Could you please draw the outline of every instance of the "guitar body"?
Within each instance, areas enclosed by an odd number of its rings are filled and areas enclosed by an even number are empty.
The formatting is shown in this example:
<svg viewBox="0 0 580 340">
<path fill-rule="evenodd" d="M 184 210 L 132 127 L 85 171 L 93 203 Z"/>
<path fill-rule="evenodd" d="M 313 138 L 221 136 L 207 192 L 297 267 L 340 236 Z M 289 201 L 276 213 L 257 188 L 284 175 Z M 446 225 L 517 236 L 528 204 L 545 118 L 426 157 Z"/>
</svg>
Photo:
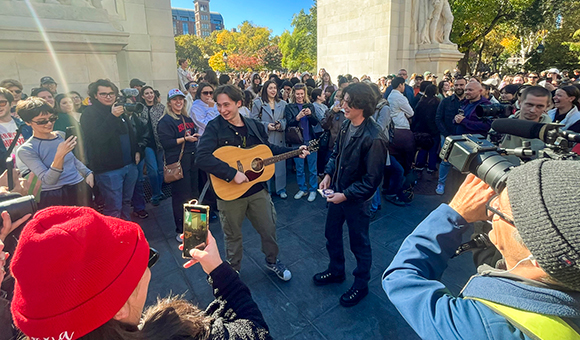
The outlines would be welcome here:
<svg viewBox="0 0 580 340">
<path fill-rule="evenodd" d="M 265 159 L 274 156 L 268 146 L 261 144 L 248 149 L 246 149 L 230 146 L 225 146 L 214 151 L 213 155 L 239 171 L 244 173 L 248 178 L 249 182 L 240 184 L 236 184 L 233 180 L 229 183 L 211 174 L 210 175 L 211 181 L 215 192 L 218 197 L 223 200 L 228 201 L 234 200 L 240 197 L 250 189 L 254 184 L 267 181 L 274 175 L 275 169 L 274 163 L 264 167 L 261 161 Z"/>
</svg>

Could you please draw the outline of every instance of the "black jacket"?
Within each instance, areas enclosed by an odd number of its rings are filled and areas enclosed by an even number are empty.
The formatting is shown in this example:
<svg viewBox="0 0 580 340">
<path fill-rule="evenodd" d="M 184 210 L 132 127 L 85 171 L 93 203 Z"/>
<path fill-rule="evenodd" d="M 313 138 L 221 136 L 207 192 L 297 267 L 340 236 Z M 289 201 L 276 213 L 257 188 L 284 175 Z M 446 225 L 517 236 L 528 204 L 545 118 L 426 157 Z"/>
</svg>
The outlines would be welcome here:
<svg viewBox="0 0 580 340">
<path fill-rule="evenodd" d="M 361 200 L 364 201 L 371 199 L 380 183 L 383 178 L 383 172 L 386 161 L 388 143 L 386 138 L 379 125 L 372 119 L 368 118 L 363 121 L 360 127 L 352 137 L 350 142 L 346 146 L 343 154 L 342 149 L 345 142 L 346 133 L 351 123 L 349 119 L 344 121 L 335 144 L 333 152 L 325 168 L 325 173 L 331 176 L 334 189 L 337 192 L 341 192 L 346 196 L 347 200 L 352 202 Z"/>
<path fill-rule="evenodd" d="M 439 136 L 439 131 L 436 122 L 436 114 L 439 104 L 439 99 L 435 97 L 428 99 L 425 97 L 423 97 L 416 106 L 412 124 L 411 129 L 414 132 L 427 133 L 433 136 Z"/>
<path fill-rule="evenodd" d="M 199 142 L 196 160 L 196 164 L 200 169 L 228 182 L 232 181 L 238 170 L 231 167 L 226 163 L 213 156 L 213 152 L 220 147 L 225 146 L 234 146 L 241 147 L 242 143 L 241 137 L 237 135 L 233 126 L 229 123 L 220 115 L 209 122 Z M 264 127 L 260 121 L 240 116 L 248 129 L 248 134 L 257 137 L 261 142 L 269 147 L 275 156 L 276 155 L 296 149 L 272 145 L 268 141 L 268 136 Z M 247 145 L 248 148 L 254 145 Z"/>
<path fill-rule="evenodd" d="M 151 144 L 155 145 L 154 144 L 153 137 L 150 132 L 147 125 L 140 118 L 134 114 L 128 117 L 131 124 L 132 129 L 133 127 L 133 132 L 137 138 L 138 151 L 140 154 L 140 159 L 144 159 L 145 155 L 145 148 Z"/>
<path fill-rule="evenodd" d="M 135 153 L 139 151 L 138 138 L 130 125 L 129 119 L 124 113 L 119 117 L 114 116 L 111 112 L 111 106 L 106 106 L 102 104 L 97 100 L 93 98 L 92 104 L 85 109 L 81 117 L 80 123 L 85 141 L 87 151 L 88 167 L 96 174 L 119 169 L 125 166 L 123 159 L 120 136 L 125 134 L 129 135 L 131 150 L 131 159 L 135 160 Z"/>
<path fill-rule="evenodd" d="M 292 103 L 285 106 L 285 116 L 287 124 L 287 127 L 294 126 L 300 126 L 300 121 L 296 120 L 296 116 L 298 115 L 300 111 L 297 104 Z M 320 123 L 316 117 L 314 105 L 307 103 L 303 104 L 303 109 L 309 108 L 311 112 L 311 115 L 307 116 L 309 124 L 308 123 L 311 140 L 316 138 L 312 127 Z"/>
<path fill-rule="evenodd" d="M 454 94 L 450 96 L 443 99 L 440 103 L 437 109 L 436 116 L 436 123 L 440 134 L 444 136 L 455 135 L 456 133 L 457 125 L 453 123 L 455 117 L 458 113 L 461 106 L 461 100 L 457 97 L 458 96 Z"/>
<path fill-rule="evenodd" d="M 224 262 L 210 273 L 209 281 L 212 286 L 216 300 L 213 301 L 207 308 L 205 313 L 214 319 L 211 326 L 210 335 L 208 339 L 232 339 L 263 340 L 272 339 L 269 333 L 269 329 L 258 306 L 253 300 L 249 289 L 241 280 L 238 275 L 228 264 Z"/>
</svg>

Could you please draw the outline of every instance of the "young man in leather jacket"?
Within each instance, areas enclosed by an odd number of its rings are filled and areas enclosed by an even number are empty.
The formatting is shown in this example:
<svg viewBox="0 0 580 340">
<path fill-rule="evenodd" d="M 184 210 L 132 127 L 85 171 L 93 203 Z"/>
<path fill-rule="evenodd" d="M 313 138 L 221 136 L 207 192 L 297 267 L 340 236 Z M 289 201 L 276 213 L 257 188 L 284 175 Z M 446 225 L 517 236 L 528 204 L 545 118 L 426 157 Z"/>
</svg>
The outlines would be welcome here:
<svg viewBox="0 0 580 340">
<path fill-rule="evenodd" d="M 362 83 L 355 83 L 344 89 L 342 107 L 345 112 L 345 120 L 335 143 L 333 153 L 325 169 L 325 177 L 318 187 L 323 190 L 331 188 L 335 192 L 325 194 L 329 203 L 325 233 L 330 261 L 327 271 L 316 274 L 313 278 L 315 285 L 325 285 L 331 283 L 339 283 L 345 280 L 345 261 L 342 236 L 342 226 L 346 220 L 349 231 L 350 247 L 357 260 L 357 266 L 353 273 L 355 280 L 353 286 L 339 299 L 342 306 L 349 307 L 358 304 L 368 293 L 368 284 L 372 260 L 369 236 L 370 211 L 371 199 L 381 182 L 387 153 L 387 139 L 381 128 L 371 117 L 375 112 L 376 99 L 369 85 Z"/>
</svg>

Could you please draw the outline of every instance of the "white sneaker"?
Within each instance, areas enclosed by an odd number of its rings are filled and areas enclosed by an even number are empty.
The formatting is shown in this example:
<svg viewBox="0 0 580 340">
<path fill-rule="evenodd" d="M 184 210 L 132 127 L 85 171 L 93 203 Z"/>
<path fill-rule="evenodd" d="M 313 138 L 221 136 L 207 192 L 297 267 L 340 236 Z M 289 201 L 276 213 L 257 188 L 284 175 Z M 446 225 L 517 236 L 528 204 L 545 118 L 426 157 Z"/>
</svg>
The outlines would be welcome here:
<svg viewBox="0 0 580 340">
<path fill-rule="evenodd" d="M 307 200 L 310 202 L 313 202 L 316 198 L 316 192 L 310 192 Z"/>
<path fill-rule="evenodd" d="M 444 191 L 445 185 L 440 183 L 437 185 L 436 192 L 439 195 L 443 195 L 444 193 Z"/>
<path fill-rule="evenodd" d="M 280 196 L 281 199 L 286 199 L 288 196 L 286 192 L 281 192 L 279 196 Z"/>
<path fill-rule="evenodd" d="M 297 200 L 302 198 L 302 197 L 306 195 L 306 192 L 303 191 L 301 190 L 299 191 L 295 194 L 294 199 L 298 199 Z"/>
</svg>

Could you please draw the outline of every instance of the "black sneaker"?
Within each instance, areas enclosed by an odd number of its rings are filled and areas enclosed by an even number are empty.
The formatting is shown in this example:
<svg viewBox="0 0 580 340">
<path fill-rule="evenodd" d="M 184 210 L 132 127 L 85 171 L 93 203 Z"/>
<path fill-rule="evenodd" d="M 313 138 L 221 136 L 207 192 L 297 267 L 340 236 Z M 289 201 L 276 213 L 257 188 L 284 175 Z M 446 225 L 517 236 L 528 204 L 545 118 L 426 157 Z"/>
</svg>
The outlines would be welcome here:
<svg viewBox="0 0 580 340">
<path fill-rule="evenodd" d="M 327 270 L 327 271 L 322 272 L 314 275 L 313 280 L 316 286 L 321 286 L 333 283 L 340 283 L 344 281 L 345 279 L 345 275 L 340 275 L 334 274 Z"/>
<path fill-rule="evenodd" d="M 406 204 L 404 201 L 400 200 L 398 196 L 396 195 L 385 195 L 385 199 L 389 202 L 395 205 L 400 206 L 406 206 Z"/>
<path fill-rule="evenodd" d="M 363 289 L 356 289 L 351 287 L 349 290 L 340 297 L 340 304 L 345 307 L 350 307 L 354 306 L 359 303 L 362 299 L 368 295 L 368 287 L 367 287 Z"/>
<path fill-rule="evenodd" d="M 133 216 L 138 217 L 142 219 L 144 219 L 148 217 L 148 213 L 144 210 L 140 210 L 142 211 L 135 211 L 133 212 Z"/>
<path fill-rule="evenodd" d="M 278 260 L 274 264 L 268 263 L 266 264 L 267 268 L 274 272 L 278 277 L 280 279 L 284 281 L 288 281 L 290 280 L 292 276 L 290 271 Z"/>
</svg>

